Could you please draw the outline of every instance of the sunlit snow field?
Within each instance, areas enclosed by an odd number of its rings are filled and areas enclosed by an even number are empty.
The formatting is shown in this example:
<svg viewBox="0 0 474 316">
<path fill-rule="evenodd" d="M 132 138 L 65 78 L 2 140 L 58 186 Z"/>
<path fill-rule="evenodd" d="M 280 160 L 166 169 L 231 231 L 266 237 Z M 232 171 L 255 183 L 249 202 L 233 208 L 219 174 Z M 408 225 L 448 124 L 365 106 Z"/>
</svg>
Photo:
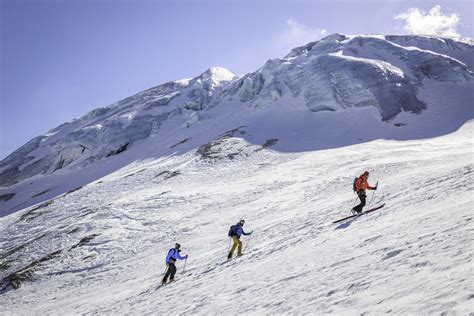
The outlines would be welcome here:
<svg viewBox="0 0 474 316">
<path fill-rule="evenodd" d="M 345 314 L 373 313 L 422 314 L 456 313 L 465 315 L 473 311 L 474 294 L 472 290 L 473 219 L 473 136 L 474 126 L 471 121 L 454 133 L 442 137 L 407 141 L 378 140 L 353 146 L 310 152 L 284 153 L 249 143 L 239 137 L 228 137 L 211 148 L 221 152 L 207 159 L 196 151 L 154 160 L 138 161 L 79 190 L 58 198 L 40 208 L 33 207 L 0 219 L 0 249 L 12 252 L 2 259 L 2 279 L 7 272 L 20 270 L 38 259 L 47 258 L 31 269 L 30 279 L 18 289 L 7 291 L 0 295 L 1 314 L 62 314 L 66 313 L 175 314 L 251 314 L 272 313 L 307 314 L 322 313 Z M 338 225 L 331 222 L 347 215 L 357 197 L 351 192 L 352 180 L 365 170 L 370 170 L 370 184 L 380 183 L 374 197 L 370 191 L 368 198 L 372 206 L 386 203 L 384 209 Z M 245 229 L 254 232 L 243 257 L 227 262 L 228 228 L 242 218 L 246 220 Z M 181 243 L 183 251 L 189 258 L 183 273 L 183 260 L 178 263 L 177 283 L 158 288 L 165 268 L 164 259 L 167 251 L 176 242 Z"/>
</svg>

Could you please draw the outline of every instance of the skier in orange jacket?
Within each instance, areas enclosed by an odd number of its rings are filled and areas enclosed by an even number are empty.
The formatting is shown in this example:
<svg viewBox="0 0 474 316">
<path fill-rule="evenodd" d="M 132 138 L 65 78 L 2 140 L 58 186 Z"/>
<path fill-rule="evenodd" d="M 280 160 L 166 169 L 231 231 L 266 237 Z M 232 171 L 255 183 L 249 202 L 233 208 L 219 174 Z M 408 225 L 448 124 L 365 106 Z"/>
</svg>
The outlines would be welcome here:
<svg viewBox="0 0 474 316">
<path fill-rule="evenodd" d="M 351 210 L 353 214 L 359 214 L 361 213 L 363 208 L 366 204 L 366 190 L 376 190 L 377 186 L 374 187 L 370 186 L 367 180 L 369 176 L 369 172 L 365 171 L 362 175 L 357 178 L 355 185 L 357 194 L 361 202 Z"/>
</svg>

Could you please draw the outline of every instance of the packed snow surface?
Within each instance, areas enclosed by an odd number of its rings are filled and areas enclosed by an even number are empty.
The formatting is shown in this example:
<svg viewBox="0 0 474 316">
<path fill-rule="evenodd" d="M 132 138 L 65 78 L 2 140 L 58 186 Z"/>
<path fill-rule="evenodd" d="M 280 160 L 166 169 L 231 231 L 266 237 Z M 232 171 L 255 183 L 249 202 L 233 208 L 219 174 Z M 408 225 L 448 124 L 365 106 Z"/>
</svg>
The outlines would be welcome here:
<svg viewBox="0 0 474 316">
<path fill-rule="evenodd" d="M 15 290 L 4 282 L 5 289 L 0 298 L 3 314 L 51 313 L 146 314 L 226 314 L 317 313 L 350 314 L 360 313 L 431 314 L 449 313 L 466 314 L 472 311 L 472 238 L 473 228 L 472 197 L 474 188 L 473 157 L 473 123 L 468 123 L 460 131 L 443 137 L 410 141 L 379 140 L 352 146 L 311 152 L 285 153 L 254 145 L 229 134 L 197 151 L 161 159 L 136 162 L 76 191 L 53 200 L 42 206 L 28 209 L 0 219 L 0 246 L 3 253 L 2 276 L 6 277 L 16 271 L 27 279 Z M 334 220 L 346 216 L 356 199 L 351 190 L 352 178 L 369 169 L 371 184 L 379 183 L 379 189 L 368 198 L 372 206 L 387 203 L 381 210 L 340 224 L 331 224 Z M 180 260 L 176 283 L 158 288 L 165 268 L 164 257 L 176 241 L 182 244 L 183 254 L 189 254 L 185 272 Z M 229 227 L 243 217 L 246 221 L 245 230 L 254 232 L 251 239 L 244 237 L 245 255 L 226 263 Z"/>
</svg>

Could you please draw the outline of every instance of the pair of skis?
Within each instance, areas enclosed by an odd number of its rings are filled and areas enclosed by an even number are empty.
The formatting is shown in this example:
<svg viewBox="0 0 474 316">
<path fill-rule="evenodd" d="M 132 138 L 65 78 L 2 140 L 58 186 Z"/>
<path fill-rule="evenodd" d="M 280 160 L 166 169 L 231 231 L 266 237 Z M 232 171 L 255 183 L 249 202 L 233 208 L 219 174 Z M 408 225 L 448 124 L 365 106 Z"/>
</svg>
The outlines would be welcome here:
<svg viewBox="0 0 474 316">
<path fill-rule="evenodd" d="M 380 209 L 384 207 L 385 203 L 383 204 L 365 211 L 358 214 L 354 214 L 335 221 L 332 222 L 334 223 L 338 223 L 345 220 L 361 216 L 375 211 Z"/>
</svg>

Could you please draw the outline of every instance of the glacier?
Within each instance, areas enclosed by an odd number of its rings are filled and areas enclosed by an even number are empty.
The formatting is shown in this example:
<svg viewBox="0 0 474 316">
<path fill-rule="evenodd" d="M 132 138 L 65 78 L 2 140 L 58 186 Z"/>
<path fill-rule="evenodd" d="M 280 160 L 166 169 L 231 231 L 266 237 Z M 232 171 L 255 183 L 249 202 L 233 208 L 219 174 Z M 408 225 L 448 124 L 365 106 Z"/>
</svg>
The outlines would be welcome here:
<svg viewBox="0 0 474 316">
<path fill-rule="evenodd" d="M 334 34 L 321 40 L 294 49 L 282 59 L 269 60 L 260 70 L 239 77 L 224 68 L 214 67 L 195 78 L 179 80 L 160 85 L 106 107 L 96 109 L 82 117 L 62 125 L 30 141 L 0 162 L 0 187 L 9 187 L 36 176 L 53 174 L 59 170 L 79 170 L 97 161 L 122 153 L 139 142 L 159 135 L 163 124 L 173 122 L 193 135 L 193 126 L 209 119 L 216 120 L 225 119 L 226 114 L 214 108 L 230 108 L 230 112 L 242 113 L 242 102 L 247 107 L 260 108 L 266 106 L 277 107 L 282 103 L 291 104 L 286 108 L 295 109 L 304 108 L 311 112 L 342 111 L 353 108 L 375 107 L 384 122 L 395 121 L 398 114 L 411 113 L 419 114 L 427 108 L 426 102 L 419 96 L 423 89 L 431 83 L 455 83 L 457 87 L 472 86 L 473 40 L 457 40 L 418 36 L 349 36 Z M 467 113 L 464 121 L 472 117 L 472 110 Z M 396 132 L 392 137 L 401 138 Z"/>
</svg>

